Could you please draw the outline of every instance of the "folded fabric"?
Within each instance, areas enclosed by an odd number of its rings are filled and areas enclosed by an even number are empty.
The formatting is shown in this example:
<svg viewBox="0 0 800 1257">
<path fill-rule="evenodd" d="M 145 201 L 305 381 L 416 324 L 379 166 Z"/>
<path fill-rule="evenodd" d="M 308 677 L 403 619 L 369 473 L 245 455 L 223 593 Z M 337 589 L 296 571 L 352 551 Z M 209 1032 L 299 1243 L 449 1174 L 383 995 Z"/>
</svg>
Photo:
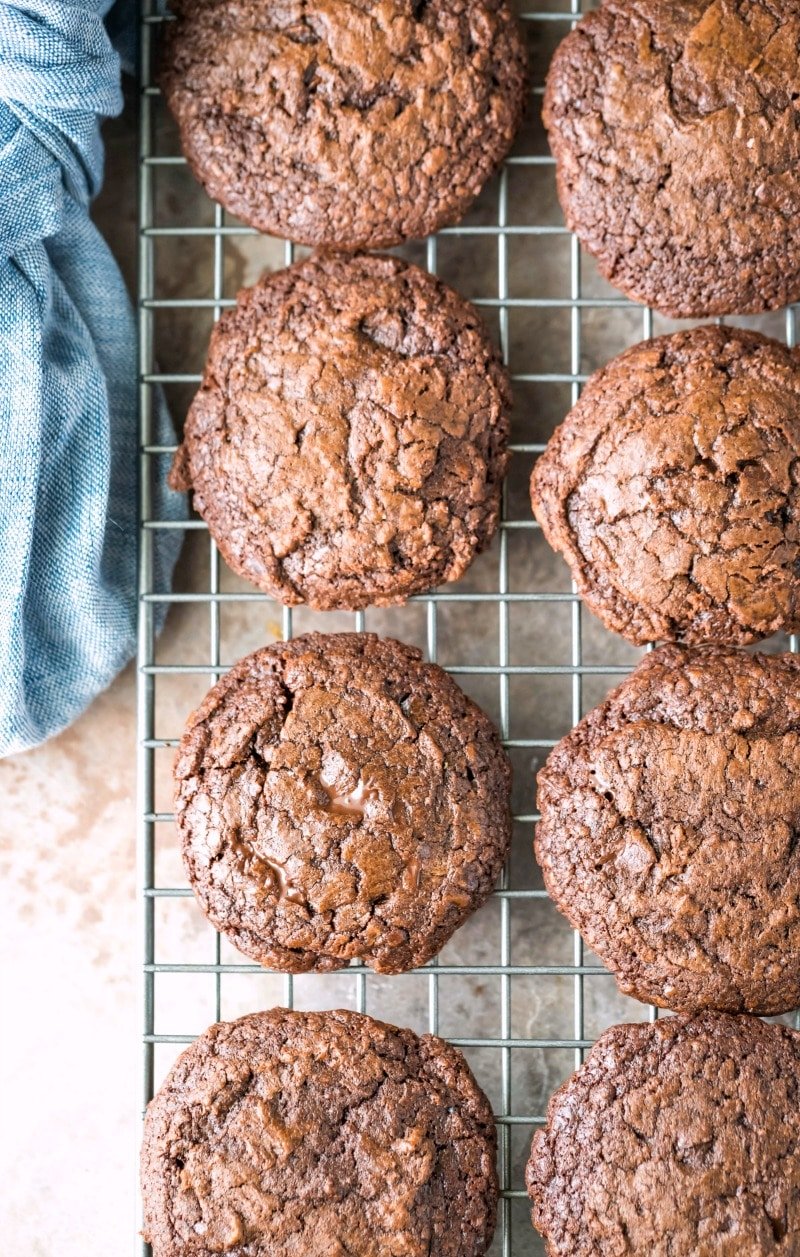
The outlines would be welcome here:
<svg viewBox="0 0 800 1257">
<path fill-rule="evenodd" d="M 98 122 L 121 111 L 120 64 L 102 22 L 111 0 L 0 0 L 0 677 L 0 756 L 29 747 L 67 726 L 106 685 L 135 651 L 136 600 L 137 410 L 136 328 L 130 302 L 115 262 L 87 212 L 102 179 L 103 151 Z M 168 532 L 158 535 L 155 558 L 157 587 L 167 589 L 180 537 Z M 164 489 L 158 508 L 163 518 L 180 518 L 181 499 Z M 170 440 L 169 418 L 159 402 L 157 421 L 159 440 Z"/>
</svg>

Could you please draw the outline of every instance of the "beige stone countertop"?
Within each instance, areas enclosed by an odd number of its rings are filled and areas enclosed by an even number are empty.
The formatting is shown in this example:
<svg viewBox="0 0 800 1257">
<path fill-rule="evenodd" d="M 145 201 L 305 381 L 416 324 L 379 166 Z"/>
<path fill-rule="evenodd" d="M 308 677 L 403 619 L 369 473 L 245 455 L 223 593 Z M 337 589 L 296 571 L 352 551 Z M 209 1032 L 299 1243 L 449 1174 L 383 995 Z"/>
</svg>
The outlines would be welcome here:
<svg viewBox="0 0 800 1257">
<path fill-rule="evenodd" d="M 4 908 L 1 920 L 3 1034 L 0 1062 L 5 1095 L 0 1163 L 0 1247 L 5 1257 L 126 1257 L 134 1252 L 138 1097 L 140 1092 L 137 919 L 135 860 L 135 672 L 131 664 L 70 729 L 40 747 L 0 762 L 0 789 L 4 802 L 0 833 Z M 133 291 L 136 229 L 134 126 L 130 109 L 125 119 L 109 124 L 106 189 L 96 207 L 96 218 L 113 246 Z"/>
</svg>

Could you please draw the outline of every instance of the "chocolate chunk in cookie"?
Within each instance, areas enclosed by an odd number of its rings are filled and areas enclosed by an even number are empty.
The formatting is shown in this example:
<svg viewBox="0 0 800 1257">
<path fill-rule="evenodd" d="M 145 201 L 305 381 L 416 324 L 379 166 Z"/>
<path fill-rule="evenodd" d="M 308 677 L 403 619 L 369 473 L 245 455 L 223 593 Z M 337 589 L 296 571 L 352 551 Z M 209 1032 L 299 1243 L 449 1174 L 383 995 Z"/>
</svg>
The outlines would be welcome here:
<svg viewBox="0 0 800 1257">
<path fill-rule="evenodd" d="M 534 467 L 531 482 L 532 507 L 550 544 L 564 555 L 586 605 L 609 627 L 635 643 L 664 639 L 695 643 L 712 640 L 744 645 L 778 631 L 800 629 L 800 355 L 777 341 L 734 328 L 702 327 L 648 341 L 629 349 L 593 375 L 580 398 Z"/>
<path fill-rule="evenodd" d="M 602 1254 L 649 1254 L 660 1257 L 795 1257 L 800 1229 L 800 1034 L 784 1026 L 764 1023 L 755 1018 L 706 1013 L 693 1018 L 671 1017 L 652 1024 L 614 1026 L 603 1034 L 584 1064 L 550 1100 L 546 1127 L 534 1136 L 525 1182 L 533 1202 L 533 1223 L 545 1238 L 549 1257 L 597 1257 Z"/>
<path fill-rule="evenodd" d="M 800 296 L 800 0 L 608 0 L 585 17 L 558 47 L 549 72 L 543 115 L 556 162 L 559 195 L 567 222 L 596 259 L 603 275 L 623 292 L 677 318 L 778 309 Z"/>
<path fill-rule="evenodd" d="M 383 973 L 400 972 L 428 961 L 493 890 L 510 841 L 510 767 L 495 727 L 439 666 L 424 663 L 418 650 L 371 634 L 312 634 L 262 649 L 241 661 L 215 686 L 189 722 L 176 759 L 176 807 L 188 876 L 207 916 L 241 950 L 267 967 L 293 972 L 334 970 L 357 958 Z"/>
<path fill-rule="evenodd" d="M 538 778 L 541 819 L 536 832 L 536 854 L 551 898 L 613 972 L 623 992 L 661 1006 L 689 1012 L 707 1008 L 777 1014 L 800 1007 L 800 659 L 791 655 L 755 655 L 719 645 L 692 649 L 668 645 L 655 651 L 553 750 Z"/>
<path fill-rule="evenodd" d="M 181 1055 L 147 1112 L 142 1153 L 144 1233 L 156 1257 L 344 1257 L 483 1257 L 494 1230 L 498 1190 L 495 1162 L 496 1140 L 490 1105 L 476 1083 L 462 1054 L 439 1038 L 394 1027 L 353 1012 L 304 1013 L 275 1009 L 212 1026 Z"/>
<path fill-rule="evenodd" d="M 510 400 L 509 378 L 476 310 L 433 276 L 394 257 L 360 256 L 352 259 L 314 258 L 271 276 L 240 294 L 237 307 L 220 318 L 213 335 L 202 386 L 192 405 L 170 483 L 193 490 L 194 501 L 231 568 L 286 604 L 306 602 L 319 609 L 356 608 L 400 602 L 441 583 L 458 579 L 496 533 L 506 466 Z"/>
<path fill-rule="evenodd" d="M 160 74 L 162 89 L 179 126 L 182 146 L 193 172 L 212 197 L 249 225 L 298 243 L 347 249 L 388 247 L 411 237 L 422 237 L 460 218 L 505 156 L 521 121 L 526 95 L 526 54 L 521 32 L 508 0 L 291 0 L 278 4 L 262 0 L 179 0 L 177 22 L 168 30 Z"/>
</svg>

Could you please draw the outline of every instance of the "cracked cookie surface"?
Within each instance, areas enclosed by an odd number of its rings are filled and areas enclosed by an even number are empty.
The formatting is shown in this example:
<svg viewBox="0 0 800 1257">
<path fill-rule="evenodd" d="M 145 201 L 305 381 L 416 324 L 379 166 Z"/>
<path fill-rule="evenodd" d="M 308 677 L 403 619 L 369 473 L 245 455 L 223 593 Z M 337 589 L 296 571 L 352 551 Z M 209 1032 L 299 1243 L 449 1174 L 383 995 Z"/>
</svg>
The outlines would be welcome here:
<svg viewBox="0 0 800 1257">
<path fill-rule="evenodd" d="M 532 509 L 551 545 L 564 555 L 584 601 L 606 626 L 639 645 L 649 640 L 720 641 L 744 645 L 778 631 L 800 628 L 800 355 L 776 341 L 734 328 L 701 327 L 648 341 L 629 349 L 591 377 L 577 404 L 554 434 L 531 474 Z"/>
<path fill-rule="evenodd" d="M 556 746 L 537 778 L 540 816 L 534 847 L 550 896 L 616 977 L 621 990 L 641 1000 L 688 1013 L 706 1008 L 777 1015 L 800 1006 L 800 659 L 790 655 L 752 655 L 734 648 L 665 646 L 647 655 L 634 672 Z"/>
<path fill-rule="evenodd" d="M 421 1036 L 353 1012 L 304 1013 L 275 1009 L 211 1027 L 181 1055 L 147 1112 L 142 1153 L 145 1234 L 157 1257 L 205 1257 L 221 1253 L 238 1257 L 483 1257 L 494 1230 L 497 1200 L 496 1139 L 491 1108 L 460 1052 L 435 1036 Z"/>
<path fill-rule="evenodd" d="M 558 47 L 548 77 L 543 116 L 557 167 L 558 192 L 567 223 L 597 260 L 601 273 L 620 290 L 674 318 L 774 310 L 800 298 L 800 238 L 795 227 L 800 213 L 800 0 L 606 0 L 602 7 L 586 16 Z"/>
<path fill-rule="evenodd" d="M 497 528 L 509 430 L 510 386 L 507 373 L 476 310 L 433 276 L 394 257 L 368 256 L 346 258 L 316 257 L 266 278 L 240 294 L 236 308 L 224 314 L 214 329 L 202 385 L 191 406 L 169 483 L 189 490 L 229 566 L 287 605 L 305 602 L 321 610 L 391 604 L 461 576 L 477 554 L 488 546 Z"/>
<path fill-rule="evenodd" d="M 800 1033 L 755 1019 L 706 1012 L 694 1018 L 672 1017 L 650 1024 L 616 1026 L 604 1032 L 585 1063 L 550 1100 L 546 1127 L 535 1134 L 525 1180 L 533 1203 L 533 1224 L 545 1237 L 549 1257 L 588 1257 L 648 1253 L 661 1257 L 798 1257 L 800 1242 Z"/>
<path fill-rule="evenodd" d="M 351 249 L 393 246 L 408 238 L 424 236 L 461 217 L 510 148 L 523 114 L 527 81 L 525 46 L 512 6 L 504 0 L 285 0 L 278 4 L 260 0 L 180 0 L 177 21 L 167 33 L 160 78 L 166 99 L 179 125 L 183 150 L 193 171 L 210 195 L 249 225 L 302 244 Z"/>
<path fill-rule="evenodd" d="M 358 958 L 381 973 L 401 972 L 428 961 L 493 890 L 510 840 L 510 766 L 494 725 L 439 666 L 424 663 L 418 650 L 371 634 L 312 634 L 265 648 L 243 659 L 215 686 L 189 722 L 176 759 L 176 809 L 188 877 L 207 916 L 242 951 L 267 967 L 293 972 L 335 970 Z"/>
</svg>

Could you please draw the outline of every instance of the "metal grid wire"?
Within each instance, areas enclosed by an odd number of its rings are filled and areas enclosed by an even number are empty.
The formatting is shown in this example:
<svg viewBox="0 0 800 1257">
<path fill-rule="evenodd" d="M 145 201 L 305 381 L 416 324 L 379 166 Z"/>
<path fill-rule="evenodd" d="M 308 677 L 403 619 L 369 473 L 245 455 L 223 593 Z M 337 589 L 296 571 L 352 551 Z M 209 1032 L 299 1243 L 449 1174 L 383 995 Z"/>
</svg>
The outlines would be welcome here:
<svg viewBox="0 0 800 1257">
<path fill-rule="evenodd" d="M 156 879 L 157 834 L 171 825 L 172 813 L 157 810 L 157 755 L 171 755 L 181 729 L 157 737 L 157 688 L 171 677 L 195 674 L 211 683 L 235 661 L 221 658 L 221 614 L 228 604 L 270 604 L 266 596 L 251 590 L 224 591 L 218 552 L 209 537 L 207 588 L 170 595 L 154 587 L 153 545 L 157 530 L 176 526 L 156 517 L 154 485 L 171 450 L 155 443 L 153 398 L 157 386 L 199 384 L 200 375 L 188 372 L 158 372 L 157 312 L 171 309 L 211 313 L 215 319 L 234 299 L 225 295 L 225 252 L 228 239 L 258 234 L 229 221 L 220 206 L 213 209 L 213 221 L 174 225 L 159 220 L 156 182 L 163 168 L 185 165 L 181 155 L 157 152 L 155 118 L 162 105 L 153 78 L 155 49 L 162 21 L 158 0 L 141 0 L 139 264 L 139 323 L 141 436 L 138 697 L 139 871 L 143 920 L 143 1106 L 158 1083 L 155 1053 L 163 1045 L 176 1052 L 195 1034 L 156 1032 L 156 981 L 165 975 L 186 975 L 212 982 L 215 1020 L 223 1016 L 223 983 L 227 975 L 250 976 L 264 972 L 242 958 L 224 962 L 220 935 L 215 936 L 213 962 L 162 962 L 157 953 L 157 907 L 160 901 L 192 897 L 186 884 L 159 885 Z M 498 1129 L 501 1208 L 492 1254 L 525 1257 L 543 1251 L 530 1226 L 520 1167 L 533 1129 L 544 1120 L 545 1095 L 535 1111 L 519 1101 L 512 1082 L 514 1053 L 561 1053 L 562 1076 L 580 1063 L 592 1041 L 586 1029 L 587 981 L 610 980 L 592 956 L 587 958 L 578 932 L 569 932 L 571 957 L 564 963 L 512 963 L 511 911 L 547 899 L 546 892 L 533 884 L 532 866 L 525 886 L 514 887 L 507 868 L 494 895 L 500 909 L 496 960 L 471 964 L 436 961 L 415 973 L 427 984 L 425 1028 L 437 1034 L 448 999 L 447 980 L 453 976 L 496 985 L 497 1035 L 446 1035 L 472 1059 L 477 1050 L 493 1054 L 496 1076 L 493 1094 Z M 632 665 L 613 654 L 587 663 L 583 649 L 581 606 L 574 587 L 519 588 L 509 541 L 522 529 L 532 538 L 538 527 L 530 517 L 512 517 L 505 494 L 494 589 L 449 588 L 410 601 L 424 606 L 424 637 L 428 657 L 435 662 L 440 651 L 440 615 L 451 603 L 467 618 L 478 605 L 496 607 L 496 663 L 446 663 L 460 681 L 496 679 L 496 712 L 505 746 L 530 768 L 530 758 L 544 756 L 557 738 L 513 736 L 512 684 L 519 677 L 536 692 L 548 678 L 563 678 L 570 688 L 568 723 L 576 723 L 585 712 L 584 678 L 604 678 L 607 688 Z M 427 241 L 422 261 L 436 273 L 440 240 L 457 236 L 466 250 L 482 236 L 496 242 L 496 296 L 469 295 L 496 324 L 505 362 L 509 361 L 509 320 L 514 310 L 548 311 L 568 318 L 568 370 L 513 372 L 516 386 L 560 387 L 573 404 L 583 382 L 582 317 L 587 310 L 639 310 L 641 338 L 653 335 L 653 313 L 614 295 L 584 295 L 578 241 L 556 222 L 511 222 L 509 180 L 514 167 L 552 167 L 550 155 L 514 153 L 499 176 L 496 221 L 450 227 Z M 568 238 L 567 296 L 512 296 L 508 244 L 519 236 Z M 568 663 L 512 662 L 510 616 L 517 603 L 566 608 L 569 620 Z M 568 985 L 562 996 L 571 1004 L 571 1034 L 526 1038 L 512 1033 L 512 983 L 519 978 L 542 984 L 555 977 Z M 204 296 L 161 296 L 154 249 L 172 236 L 177 250 L 188 237 L 208 237 L 213 251 L 210 292 Z M 163 604 L 200 604 L 207 612 L 208 655 L 203 663 L 158 662 L 153 614 Z M 594 0 L 549 0 L 551 10 L 521 13 L 534 42 L 542 32 L 564 34 Z M 352 1008 L 369 1012 L 369 971 L 358 965 L 347 971 Z M 529 466 L 544 444 L 531 440 L 513 442 L 511 450 Z M 523 809 L 514 816 L 529 845 L 535 813 Z M 282 1002 L 295 1006 L 297 979 L 282 977 Z M 281 607 L 282 635 L 291 638 L 297 613 Z M 785 339 L 794 345 L 796 310 L 785 311 Z M 656 1008 L 626 1007 L 627 1016 L 658 1016 Z M 356 630 L 364 630 L 369 613 L 359 612 L 350 619 Z M 534 798 L 530 770 L 523 783 L 523 797 Z M 285 245 L 285 264 L 294 260 L 295 248 Z M 188 530 L 207 531 L 202 521 L 192 520 Z M 533 86 L 533 97 L 542 97 L 541 81 Z M 318 616 L 314 626 L 326 629 L 325 616 Z M 264 1006 L 255 995 L 251 1008 Z M 389 980 L 403 984 L 407 974 Z M 404 636 L 400 617 L 396 636 Z M 535 1001 L 536 986 L 526 988 Z"/>
</svg>

